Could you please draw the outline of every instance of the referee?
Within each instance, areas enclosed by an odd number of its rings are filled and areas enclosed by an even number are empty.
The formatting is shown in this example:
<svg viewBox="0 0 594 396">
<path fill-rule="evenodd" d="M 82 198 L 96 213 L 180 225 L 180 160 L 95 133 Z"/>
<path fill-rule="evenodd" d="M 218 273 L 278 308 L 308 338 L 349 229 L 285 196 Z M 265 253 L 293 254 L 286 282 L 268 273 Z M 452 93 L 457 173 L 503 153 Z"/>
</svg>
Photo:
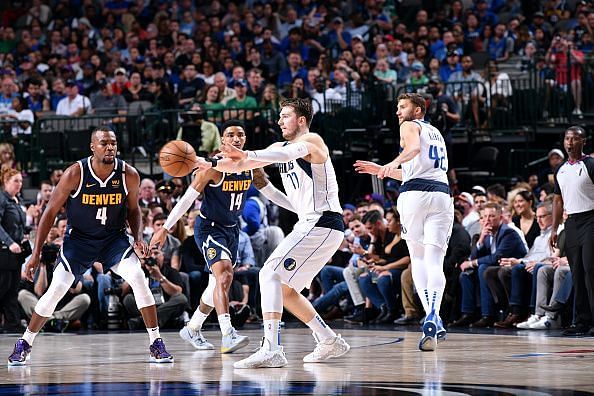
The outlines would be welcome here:
<svg viewBox="0 0 594 396">
<path fill-rule="evenodd" d="M 584 155 L 583 150 L 586 138 L 586 132 L 581 126 L 571 126 L 564 133 L 564 147 L 569 156 L 568 160 L 559 167 L 555 174 L 555 182 L 552 231 L 550 240 L 551 246 L 555 247 L 557 242 L 557 230 L 562 220 L 563 210 L 567 211 L 568 217 L 565 223 L 566 243 L 566 252 L 573 280 L 575 305 L 575 326 L 565 331 L 563 335 L 569 336 L 594 335 L 594 328 L 590 329 L 593 323 L 594 313 L 594 158 Z"/>
</svg>

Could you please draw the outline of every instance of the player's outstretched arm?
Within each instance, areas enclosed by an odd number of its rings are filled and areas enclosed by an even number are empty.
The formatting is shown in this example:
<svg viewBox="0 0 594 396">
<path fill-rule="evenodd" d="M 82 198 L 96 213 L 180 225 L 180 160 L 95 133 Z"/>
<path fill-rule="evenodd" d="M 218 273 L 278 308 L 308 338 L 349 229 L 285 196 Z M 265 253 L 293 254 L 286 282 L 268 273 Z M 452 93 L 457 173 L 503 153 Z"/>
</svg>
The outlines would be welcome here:
<svg viewBox="0 0 594 396">
<path fill-rule="evenodd" d="M 291 144 L 285 145 L 278 143 L 273 144 L 267 148 L 262 150 L 251 150 L 249 151 L 241 150 L 234 146 L 227 144 L 221 145 L 221 154 L 225 157 L 235 161 L 250 160 L 267 163 L 273 163 L 278 162 L 282 163 L 304 157 L 317 150 L 315 144 L 305 140 L 301 140 Z"/>
<path fill-rule="evenodd" d="M 395 175 L 397 170 L 401 164 L 411 160 L 420 153 L 420 142 L 419 127 L 415 122 L 405 121 L 400 127 L 400 144 L 403 150 L 393 161 L 383 167 L 378 173 L 378 178 L 391 177 L 395 177 L 389 175 Z"/>
<path fill-rule="evenodd" d="M 262 168 L 258 168 L 253 170 L 253 183 L 256 188 L 268 199 L 275 204 L 285 209 L 296 213 L 296 210 L 292 206 L 287 196 L 279 190 L 271 183 L 269 181 L 265 173 Z"/>
<path fill-rule="evenodd" d="M 137 255 L 141 258 L 147 257 L 149 254 L 149 250 L 148 246 L 142 237 L 142 220 L 141 211 L 139 205 L 139 198 L 140 178 L 138 172 L 132 167 L 126 164 L 125 168 L 126 184 L 128 192 L 127 203 L 127 219 L 134 242 L 133 247 Z"/>
<path fill-rule="evenodd" d="M 33 281 L 33 276 L 38 266 L 41 253 L 42 247 L 53 224 L 57 215 L 66 202 L 70 194 L 78 190 L 81 182 L 81 172 L 79 164 L 75 163 L 66 169 L 58 184 L 53 192 L 40 220 L 31 257 L 26 266 L 25 273 L 28 280 Z"/>
<path fill-rule="evenodd" d="M 383 167 L 380 165 L 373 162 L 367 161 L 357 160 L 354 164 L 355 170 L 359 173 L 375 175 L 377 176 Z M 402 180 L 402 169 L 392 169 L 385 177 L 389 177 L 398 180 Z"/>
<path fill-rule="evenodd" d="M 197 157 L 195 168 L 200 171 L 204 171 L 212 169 L 222 172 L 233 173 L 245 171 L 254 169 L 272 164 L 270 163 L 264 163 L 256 161 L 248 160 L 235 161 L 228 158 L 207 158 Z"/>
</svg>

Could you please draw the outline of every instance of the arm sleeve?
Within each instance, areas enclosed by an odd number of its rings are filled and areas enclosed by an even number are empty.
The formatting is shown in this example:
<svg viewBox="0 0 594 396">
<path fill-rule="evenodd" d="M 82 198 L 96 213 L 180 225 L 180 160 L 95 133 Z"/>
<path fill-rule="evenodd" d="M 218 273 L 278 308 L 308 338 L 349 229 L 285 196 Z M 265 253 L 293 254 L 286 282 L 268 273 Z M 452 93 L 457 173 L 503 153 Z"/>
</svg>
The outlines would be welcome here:
<svg viewBox="0 0 594 396">
<path fill-rule="evenodd" d="M 554 175 L 554 194 L 559 195 L 561 195 L 561 191 L 557 176 L 560 169 L 564 164 L 562 164 L 555 170 Z"/>
<path fill-rule="evenodd" d="M 260 208 L 258 204 L 254 200 L 248 199 L 245 204 L 242 214 L 243 218 L 247 225 L 242 230 L 251 236 L 259 230 L 260 226 Z"/>
<path fill-rule="evenodd" d="M 178 205 L 174 206 L 165 223 L 164 226 L 167 230 L 171 229 L 177 222 L 187 211 L 192 205 L 199 195 L 198 191 L 190 186 L 177 204 Z"/>
<path fill-rule="evenodd" d="M 293 207 L 287 196 L 270 183 L 269 183 L 259 191 L 265 196 L 265 197 L 275 204 L 283 208 L 292 212 L 296 213 L 296 211 Z"/>
<path fill-rule="evenodd" d="M 309 150 L 307 146 L 304 142 L 298 142 L 298 143 L 281 146 L 271 147 L 263 150 L 249 151 L 247 159 L 264 162 L 288 162 L 305 156 L 309 154 Z"/>
<path fill-rule="evenodd" d="M 590 157 L 587 157 L 584 161 L 585 165 L 589 175 L 592 182 L 593 184 L 594 182 L 594 158 Z"/>
</svg>

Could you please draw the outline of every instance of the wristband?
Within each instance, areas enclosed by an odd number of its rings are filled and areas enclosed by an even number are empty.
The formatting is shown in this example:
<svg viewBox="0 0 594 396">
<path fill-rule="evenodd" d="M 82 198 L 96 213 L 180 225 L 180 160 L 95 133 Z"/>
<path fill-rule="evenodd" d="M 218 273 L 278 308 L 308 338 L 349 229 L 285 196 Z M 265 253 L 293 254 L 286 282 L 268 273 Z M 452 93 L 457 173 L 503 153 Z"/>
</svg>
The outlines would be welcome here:
<svg viewBox="0 0 594 396">
<path fill-rule="evenodd" d="M 211 163 L 213 169 L 214 168 L 217 166 L 219 159 L 220 158 L 214 157 L 209 157 L 205 158 L 205 160 Z"/>
</svg>

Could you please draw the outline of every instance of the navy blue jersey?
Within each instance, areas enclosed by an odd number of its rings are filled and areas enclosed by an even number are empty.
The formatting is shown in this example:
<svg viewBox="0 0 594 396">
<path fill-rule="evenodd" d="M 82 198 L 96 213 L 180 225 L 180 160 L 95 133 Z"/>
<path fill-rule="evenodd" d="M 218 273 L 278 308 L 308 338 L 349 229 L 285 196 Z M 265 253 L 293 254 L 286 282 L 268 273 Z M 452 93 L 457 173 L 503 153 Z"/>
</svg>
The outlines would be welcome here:
<svg viewBox="0 0 594 396">
<path fill-rule="evenodd" d="M 247 198 L 246 193 L 250 187 L 253 179 L 252 170 L 238 173 L 223 173 L 221 182 L 214 184 L 210 184 L 206 186 L 203 192 L 204 197 L 201 209 L 201 217 L 227 227 L 235 226 L 242 211 Z"/>
<path fill-rule="evenodd" d="M 73 233 L 78 238 L 85 238 L 98 240 L 107 238 L 115 232 L 122 232 L 126 229 L 127 209 L 127 189 L 125 183 L 125 164 L 122 160 L 116 159 L 113 171 L 107 179 L 103 181 L 95 175 L 91 167 L 90 157 L 77 162 L 81 170 L 81 178 L 78 190 L 69 197 L 66 205 L 69 233 Z"/>
</svg>

